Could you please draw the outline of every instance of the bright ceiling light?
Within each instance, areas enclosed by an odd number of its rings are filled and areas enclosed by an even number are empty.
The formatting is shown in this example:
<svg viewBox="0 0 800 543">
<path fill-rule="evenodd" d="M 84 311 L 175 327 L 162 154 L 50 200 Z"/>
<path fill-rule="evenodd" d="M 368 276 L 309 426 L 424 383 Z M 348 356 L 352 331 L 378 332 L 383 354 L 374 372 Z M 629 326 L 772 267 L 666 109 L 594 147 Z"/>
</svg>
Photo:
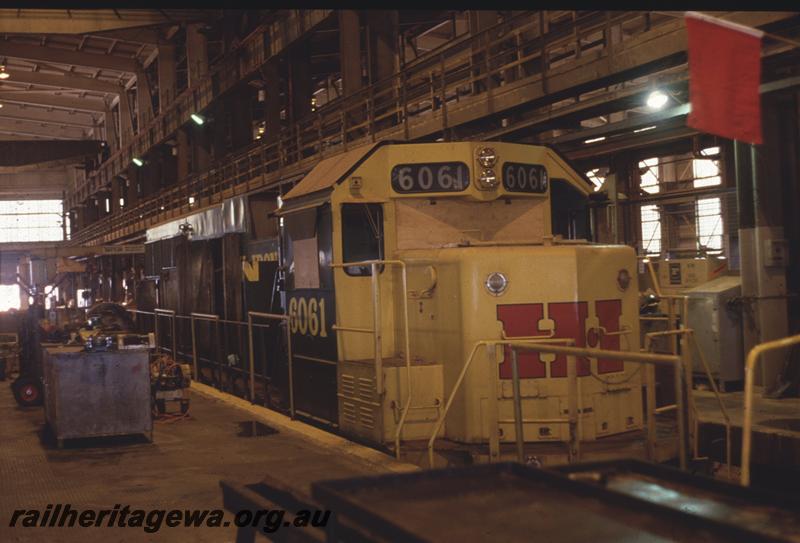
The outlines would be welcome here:
<svg viewBox="0 0 800 543">
<path fill-rule="evenodd" d="M 133 157 L 132 162 L 138 167 L 139 167 L 143 166 L 144 162 L 141 158 L 137 157 Z"/>
<path fill-rule="evenodd" d="M 197 125 L 202 126 L 205 122 L 205 118 L 199 114 L 193 113 L 190 117 Z"/>
<path fill-rule="evenodd" d="M 643 127 L 644 128 L 637 129 L 632 132 L 637 133 L 638 133 L 654 129 L 657 127 L 654 125 L 651 126 Z"/>
<path fill-rule="evenodd" d="M 6 69 L 5 65 L 0 65 L 0 79 L 4 80 L 8 79 L 12 76 L 6 71 Z"/>
<path fill-rule="evenodd" d="M 602 137 L 593 138 L 585 140 L 584 143 L 587 144 L 598 142 L 605 140 L 607 138 L 604 136 L 600 136 Z"/>
<path fill-rule="evenodd" d="M 663 108 L 666 104 L 668 100 L 668 96 L 661 91 L 656 90 L 650 93 L 647 99 L 647 106 L 652 109 L 657 110 Z"/>
</svg>

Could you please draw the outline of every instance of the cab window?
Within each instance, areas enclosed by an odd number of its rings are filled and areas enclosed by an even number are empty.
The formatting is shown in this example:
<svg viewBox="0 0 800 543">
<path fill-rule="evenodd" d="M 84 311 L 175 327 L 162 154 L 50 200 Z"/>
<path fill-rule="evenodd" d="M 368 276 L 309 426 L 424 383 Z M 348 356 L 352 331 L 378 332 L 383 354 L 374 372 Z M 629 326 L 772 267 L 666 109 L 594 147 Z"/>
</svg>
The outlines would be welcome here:
<svg viewBox="0 0 800 543">
<path fill-rule="evenodd" d="M 342 219 L 342 233 L 343 259 L 344 263 L 372 260 L 382 260 L 384 256 L 383 210 L 381 204 L 343 204 L 341 213 Z M 371 266 L 351 266 L 345 267 L 345 272 L 352 276 L 371 276 Z"/>
</svg>

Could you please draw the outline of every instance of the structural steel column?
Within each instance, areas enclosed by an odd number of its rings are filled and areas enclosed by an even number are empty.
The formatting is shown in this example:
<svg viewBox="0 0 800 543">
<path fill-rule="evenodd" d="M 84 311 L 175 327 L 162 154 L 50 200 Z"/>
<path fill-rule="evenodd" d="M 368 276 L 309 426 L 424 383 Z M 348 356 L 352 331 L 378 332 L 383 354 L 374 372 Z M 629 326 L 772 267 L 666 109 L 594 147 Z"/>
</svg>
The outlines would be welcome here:
<svg viewBox="0 0 800 543">
<path fill-rule="evenodd" d="M 189 174 L 191 170 L 191 151 L 189 137 L 186 128 L 179 128 L 176 133 L 177 144 L 175 148 L 177 152 L 176 176 L 178 181 L 185 179 Z"/>
<path fill-rule="evenodd" d="M 343 95 L 347 96 L 357 91 L 363 86 L 362 75 L 361 40 L 361 29 L 359 12 L 355 10 L 338 10 L 339 29 L 340 61 Z"/>
<path fill-rule="evenodd" d="M 119 149 L 117 128 L 112 107 L 111 109 L 108 105 L 105 110 L 104 120 L 106 139 L 111 154 L 115 153 Z"/>
<path fill-rule="evenodd" d="M 120 210 L 119 200 L 122 196 L 122 188 L 120 185 L 120 177 L 113 177 L 111 181 L 110 209 L 112 213 L 116 211 Z"/>
<path fill-rule="evenodd" d="M 150 84 L 144 70 L 137 71 L 137 89 L 138 123 L 139 134 L 141 133 L 149 122 L 154 117 L 153 111 Z"/>
<path fill-rule="evenodd" d="M 237 149 L 247 145 L 253 141 L 253 106 L 255 89 L 251 86 L 247 84 L 240 84 L 233 92 L 233 98 L 231 104 L 231 128 L 233 149 Z"/>
<path fill-rule="evenodd" d="M 399 66 L 398 39 L 399 16 L 397 10 L 368 10 L 366 13 L 369 39 L 370 79 L 371 84 L 389 77 L 397 72 Z"/>
<path fill-rule="evenodd" d="M 125 200 L 125 207 L 134 206 L 139 203 L 139 190 L 137 180 L 129 176 L 126 178 L 121 178 L 121 183 L 125 184 L 125 189 L 123 189 Z"/>
<path fill-rule="evenodd" d="M 176 92 L 176 75 L 175 46 L 167 43 L 159 43 L 158 48 L 158 63 L 157 67 L 158 71 L 159 91 L 159 113 L 163 112 L 168 105 L 174 100 Z"/>
<path fill-rule="evenodd" d="M 289 100 L 291 111 L 291 118 L 293 122 L 300 120 L 311 112 L 312 85 L 310 66 L 310 55 L 309 44 L 306 42 L 300 42 L 293 47 L 288 51 L 289 69 Z"/>
<path fill-rule="evenodd" d="M 483 10 L 470 10 L 468 14 L 469 30 L 471 35 L 475 35 L 480 33 L 487 28 L 497 24 L 498 20 L 497 11 Z M 471 72 L 473 77 L 486 72 L 486 62 L 485 55 L 479 52 L 481 48 L 482 42 L 478 42 L 473 48 L 473 54 L 471 58 L 472 69 Z M 485 82 L 479 81 L 473 82 L 473 93 L 481 92 L 486 86 Z"/>
<path fill-rule="evenodd" d="M 754 215 L 754 228 L 747 233 L 751 246 L 751 258 L 755 265 L 755 278 L 757 286 L 754 303 L 748 305 L 754 310 L 759 332 L 759 343 L 789 336 L 786 291 L 786 271 L 788 260 L 783 224 L 783 204 L 784 192 L 780 186 L 791 181 L 782 169 L 796 151 L 785 146 L 781 132 L 782 117 L 787 113 L 770 97 L 764 100 L 764 146 L 750 146 L 752 166 L 752 199 Z M 784 366 L 787 352 L 765 353 L 761 366 L 761 385 L 769 389 L 776 385 Z M 780 258 L 776 260 L 776 251 L 780 253 Z"/>
<path fill-rule="evenodd" d="M 186 49 L 188 72 L 188 83 L 190 88 L 196 87 L 200 80 L 208 74 L 208 60 L 207 37 L 199 31 L 204 25 L 200 23 L 195 23 L 186 25 Z"/>
<path fill-rule="evenodd" d="M 264 105 L 265 113 L 265 132 L 263 137 L 267 142 L 271 142 L 275 141 L 279 138 L 281 129 L 281 113 L 282 105 L 280 92 L 281 88 L 281 80 L 280 67 L 278 59 L 272 59 L 266 63 L 262 69 L 263 78 L 266 83 L 265 92 L 265 101 Z"/>
<path fill-rule="evenodd" d="M 129 96 L 126 90 L 122 89 L 119 95 L 119 105 L 120 125 L 119 129 L 121 138 L 121 144 L 123 147 L 129 143 L 132 139 L 133 133 L 131 112 Z"/>
<path fill-rule="evenodd" d="M 207 133 L 205 127 L 193 127 L 190 136 L 192 155 L 192 172 L 205 172 L 209 169 L 211 161 L 210 144 L 211 139 Z"/>
</svg>

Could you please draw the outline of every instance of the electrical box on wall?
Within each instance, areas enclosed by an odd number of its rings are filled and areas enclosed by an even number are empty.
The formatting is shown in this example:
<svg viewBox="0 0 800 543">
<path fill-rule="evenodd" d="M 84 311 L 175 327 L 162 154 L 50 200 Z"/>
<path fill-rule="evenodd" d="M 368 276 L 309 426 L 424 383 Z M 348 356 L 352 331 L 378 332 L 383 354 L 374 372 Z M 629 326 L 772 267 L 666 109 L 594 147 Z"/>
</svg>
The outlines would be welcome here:
<svg viewBox="0 0 800 543">
<path fill-rule="evenodd" d="M 725 273 L 727 269 L 727 261 L 713 257 L 699 258 L 666 259 L 659 261 L 657 266 L 659 283 L 664 294 L 677 294 L 688 288 L 691 288 L 711 280 Z"/>
<path fill-rule="evenodd" d="M 783 239 L 768 239 L 764 241 L 764 250 L 763 265 L 766 267 L 784 267 L 788 259 L 787 257 L 788 247 L 787 240 Z"/>
</svg>

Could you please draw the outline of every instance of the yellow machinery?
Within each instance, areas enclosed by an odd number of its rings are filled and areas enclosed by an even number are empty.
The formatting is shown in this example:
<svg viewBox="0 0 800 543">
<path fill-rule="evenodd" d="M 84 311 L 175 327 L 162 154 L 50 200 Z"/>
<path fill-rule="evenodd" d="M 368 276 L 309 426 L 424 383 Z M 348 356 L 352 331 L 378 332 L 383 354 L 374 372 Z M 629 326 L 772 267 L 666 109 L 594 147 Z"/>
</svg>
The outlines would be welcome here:
<svg viewBox="0 0 800 543">
<path fill-rule="evenodd" d="M 521 144 L 471 143 L 378 144 L 358 148 L 322 162 L 283 197 L 284 262 L 293 354 L 294 405 L 298 413 L 339 425 L 344 434 L 379 443 L 392 443 L 400 423 L 402 440 L 428 439 L 461 370 L 476 341 L 509 338 L 569 338 L 578 346 L 639 351 L 637 260 L 632 247 L 600 245 L 553 235 L 555 203 L 551 196 L 579 201 L 587 196 L 592 186 L 550 148 Z M 589 440 L 642 428 L 641 378 L 636 366 L 616 360 L 578 359 L 581 440 Z M 489 413 L 496 408 L 501 421 L 513 420 L 510 352 L 499 353 L 495 362 L 482 350 L 468 372 L 447 417 L 441 436 L 460 443 L 488 443 L 490 435 Z M 567 426 L 550 422 L 568 412 L 566 357 L 528 352 L 519 356 L 525 442 L 567 441 Z M 500 442 L 515 442 L 514 422 L 500 422 Z"/>
</svg>

